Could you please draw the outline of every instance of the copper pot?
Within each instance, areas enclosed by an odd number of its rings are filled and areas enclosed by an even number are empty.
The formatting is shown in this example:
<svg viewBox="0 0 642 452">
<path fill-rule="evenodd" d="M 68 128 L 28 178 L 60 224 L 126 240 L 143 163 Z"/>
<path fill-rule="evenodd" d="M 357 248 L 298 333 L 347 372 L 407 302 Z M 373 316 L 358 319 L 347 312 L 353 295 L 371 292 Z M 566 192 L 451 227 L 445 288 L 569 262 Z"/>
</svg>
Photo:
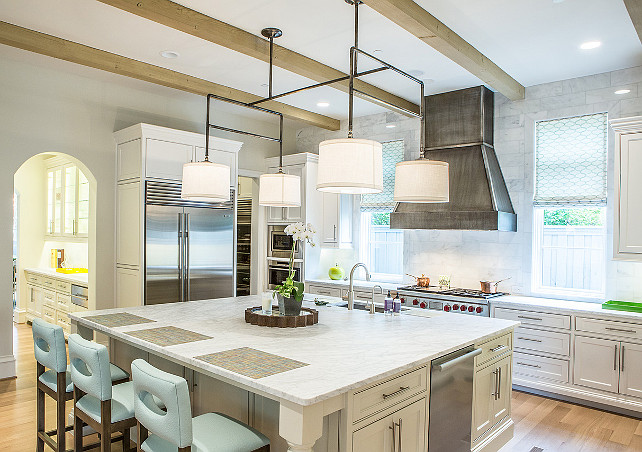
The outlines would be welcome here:
<svg viewBox="0 0 642 452">
<path fill-rule="evenodd" d="M 407 274 L 409 276 L 414 277 L 416 281 L 416 285 L 420 287 L 429 287 L 430 285 L 430 279 L 429 277 L 425 277 L 424 273 L 419 277 L 413 275 Z"/>
<path fill-rule="evenodd" d="M 481 292 L 488 294 L 493 294 L 497 293 L 498 289 L 498 284 L 503 281 L 510 279 L 511 278 L 506 278 L 501 280 L 495 281 L 480 281 L 481 288 Z"/>
</svg>

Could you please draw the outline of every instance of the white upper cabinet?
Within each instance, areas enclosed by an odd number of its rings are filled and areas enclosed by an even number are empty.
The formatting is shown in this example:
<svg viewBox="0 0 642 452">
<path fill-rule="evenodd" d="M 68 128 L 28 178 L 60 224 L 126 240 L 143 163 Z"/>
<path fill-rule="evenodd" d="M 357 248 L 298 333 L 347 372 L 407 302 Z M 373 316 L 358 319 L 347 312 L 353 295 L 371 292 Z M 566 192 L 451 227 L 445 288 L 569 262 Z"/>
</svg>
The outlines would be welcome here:
<svg viewBox="0 0 642 452">
<path fill-rule="evenodd" d="M 322 237 L 321 246 L 331 248 L 343 248 L 352 246 L 352 225 L 353 195 L 330 193 L 323 193 L 323 218 L 321 235 Z"/>
<path fill-rule="evenodd" d="M 89 226 L 89 183 L 83 172 L 75 165 L 54 160 L 54 166 L 47 169 L 46 175 L 47 185 L 47 201 L 46 205 L 47 213 L 47 235 L 55 237 L 87 237 Z"/>
<path fill-rule="evenodd" d="M 182 175 L 183 165 L 193 160 L 194 147 L 188 144 L 165 141 L 147 138 L 146 145 L 145 174 L 146 178 L 152 178 L 174 180 L 182 180 Z"/>
<path fill-rule="evenodd" d="M 639 207 L 639 201 L 642 197 L 642 149 L 642 117 L 635 117 L 610 121 L 615 134 L 615 178 L 614 235 L 614 258 L 629 260 L 642 260 L 642 211 Z"/>
</svg>

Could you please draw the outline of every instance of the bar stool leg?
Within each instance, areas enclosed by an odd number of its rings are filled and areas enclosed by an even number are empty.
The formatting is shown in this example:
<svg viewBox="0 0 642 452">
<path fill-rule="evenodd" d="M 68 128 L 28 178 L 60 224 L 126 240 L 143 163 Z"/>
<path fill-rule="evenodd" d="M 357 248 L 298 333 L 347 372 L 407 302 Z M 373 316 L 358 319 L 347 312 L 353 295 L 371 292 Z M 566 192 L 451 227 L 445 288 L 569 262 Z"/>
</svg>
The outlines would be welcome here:
<svg viewBox="0 0 642 452">
<path fill-rule="evenodd" d="M 74 388 L 74 408 L 73 406 L 74 414 L 74 452 L 83 452 L 83 422 L 77 415 L 77 411 L 76 404 L 77 400 L 81 398 L 81 393 L 78 388 Z"/>
<path fill-rule="evenodd" d="M 101 452 L 111 452 L 111 400 L 107 400 L 105 401 L 101 401 Z"/>
<path fill-rule="evenodd" d="M 40 388 L 38 384 L 40 375 L 44 373 L 45 369 L 44 366 L 37 362 L 37 374 L 36 378 L 37 398 L 37 407 L 36 411 L 37 417 L 37 452 L 44 452 L 44 441 L 41 437 L 40 433 L 45 434 L 45 393 Z"/>
<path fill-rule="evenodd" d="M 148 438 L 148 430 L 141 424 L 137 420 L 137 452 L 141 452 L 142 451 L 141 446 L 144 441 Z"/>
<path fill-rule="evenodd" d="M 122 438 L 123 446 L 123 452 L 129 452 L 131 443 L 130 440 L 130 428 L 125 428 L 123 432 L 123 440 Z"/>
<path fill-rule="evenodd" d="M 57 375 L 57 452 L 66 452 L 66 424 L 65 419 L 66 397 L 66 372 L 59 372 Z"/>
</svg>

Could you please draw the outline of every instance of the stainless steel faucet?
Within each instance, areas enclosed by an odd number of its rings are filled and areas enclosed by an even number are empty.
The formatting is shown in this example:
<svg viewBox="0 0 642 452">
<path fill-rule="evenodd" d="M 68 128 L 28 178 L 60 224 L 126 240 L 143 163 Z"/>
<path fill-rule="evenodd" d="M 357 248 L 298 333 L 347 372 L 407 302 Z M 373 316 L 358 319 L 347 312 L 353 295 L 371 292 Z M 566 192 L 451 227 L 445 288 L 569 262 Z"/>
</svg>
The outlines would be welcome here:
<svg viewBox="0 0 642 452">
<path fill-rule="evenodd" d="M 348 299 L 348 304 L 347 309 L 352 311 L 354 303 L 354 296 L 353 277 L 355 270 L 359 267 L 363 267 L 366 273 L 366 280 L 370 282 L 370 274 L 365 264 L 363 263 L 356 263 L 352 268 L 350 272 L 349 284 Z"/>
<path fill-rule="evenodd" d="M 379 287 L 379 294 L 383 295 L 383 287 L 377 284 L 372 287 L 372 293 L 371 304 L 369 313 L 371 314 L 375 314 L 376 313 L 375 304 L 375 289 Z"/>
</svg>

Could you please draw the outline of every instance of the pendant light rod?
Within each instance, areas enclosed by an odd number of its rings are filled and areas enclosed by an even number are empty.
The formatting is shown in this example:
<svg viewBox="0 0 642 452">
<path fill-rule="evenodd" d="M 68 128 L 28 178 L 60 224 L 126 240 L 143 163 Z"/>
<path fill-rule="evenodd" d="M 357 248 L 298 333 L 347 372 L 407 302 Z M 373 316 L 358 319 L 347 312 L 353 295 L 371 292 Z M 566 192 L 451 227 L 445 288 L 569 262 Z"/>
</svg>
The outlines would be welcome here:
<svg viewBox="0 0 642 452">
<path fill-rule="evenodd" d="M 354 82 L 355 74 L 357 71 L 357 54 L 351 48 L 350 55 L 349 91 L 349 115 L 348 134 L 348 138 L 353 138 L 353 125 L 354 103 Z M 354 49 L 358 49 L 358 38 L 359 24 L 358 7 L 362 0 L 351 0 L 352 3 L 347 0 L 345 1 L 354 6 Z"/>
</svg>

